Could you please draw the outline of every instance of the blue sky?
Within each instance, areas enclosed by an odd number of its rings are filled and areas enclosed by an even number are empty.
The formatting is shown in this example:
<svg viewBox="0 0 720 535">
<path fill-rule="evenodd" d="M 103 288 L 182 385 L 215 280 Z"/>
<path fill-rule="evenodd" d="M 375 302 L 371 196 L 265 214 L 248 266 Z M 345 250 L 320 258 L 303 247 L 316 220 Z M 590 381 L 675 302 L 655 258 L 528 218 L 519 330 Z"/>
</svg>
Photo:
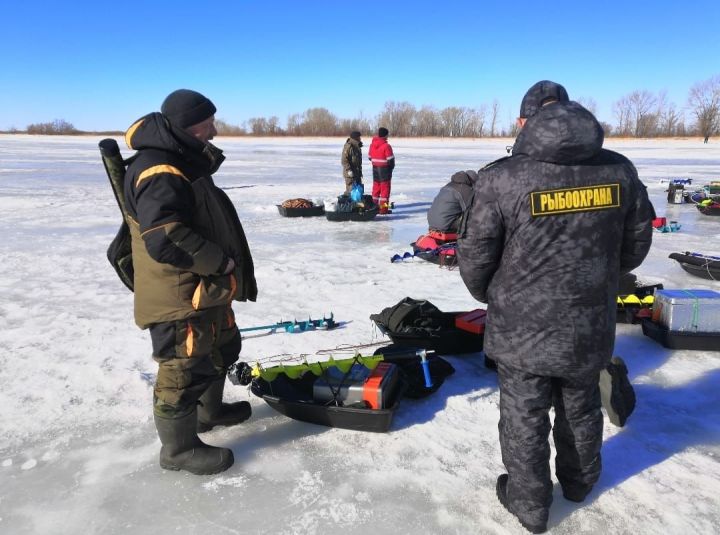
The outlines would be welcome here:
<svg viewBox="0 0 720 535">
<path fill-rule="evenodd" d="M 63 118 L 81 130 L 124 129 L 145 113 L 158 110 L 165 95 L 181 86 L 201 91 L 217 104 L 219 118 L 236 125 L 252 117 L 277 115 L 283 125 L 288 115 L 323 106 L 341 118 L 374 117 L 387 101 L 407 101 L 415 105 L 478 107 L 499 100 L 503 125 L 515 118 L 524 90 L 542 78 L 564 83 L 572 98 L 594 98 L 599 118 L 613 124 L 612 103 L 633 90 L 666 91 L 670 101 L 684 107 L 690 85 L 720 73 L 720 0 L 677 1 L 531 2 L 393 0 L 358 2 L 336 0 L 318 1 L 130 1 L 107 3 L 82 1 L 30 0 L 4 3 L 0 23 L 0 130 Z"/>
</svg>

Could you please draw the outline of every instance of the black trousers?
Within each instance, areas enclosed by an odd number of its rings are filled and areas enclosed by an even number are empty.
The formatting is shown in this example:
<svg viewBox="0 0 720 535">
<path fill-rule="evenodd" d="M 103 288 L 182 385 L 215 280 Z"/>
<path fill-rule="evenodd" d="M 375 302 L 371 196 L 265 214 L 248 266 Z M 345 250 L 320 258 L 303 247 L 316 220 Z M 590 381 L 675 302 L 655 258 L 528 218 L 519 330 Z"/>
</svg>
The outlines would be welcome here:
<svg viewBox="0 0 720 535">
<path fill-rule="evenodd" d="M 498 373 L 500 385 L 500 415 L 499 430 L 502 459 L 509 475 L 507 494 L 512 511 L 523 520 L 537 526 L 547 522 L 553 487 L 551 479 L 549 434 L 551 429 L 549 411 L 554 406 L 555 417 L 552 429 L 556 450 L 556 476 L 565 492 L 574 494 L 587 492 L 597 481 L 601 470 L 600 450 L 602 443 L 603 420 L 598 382 L 600 372 L 581 378 L 570 378 L 539 376 L 498 363 Z"/>
</svg>

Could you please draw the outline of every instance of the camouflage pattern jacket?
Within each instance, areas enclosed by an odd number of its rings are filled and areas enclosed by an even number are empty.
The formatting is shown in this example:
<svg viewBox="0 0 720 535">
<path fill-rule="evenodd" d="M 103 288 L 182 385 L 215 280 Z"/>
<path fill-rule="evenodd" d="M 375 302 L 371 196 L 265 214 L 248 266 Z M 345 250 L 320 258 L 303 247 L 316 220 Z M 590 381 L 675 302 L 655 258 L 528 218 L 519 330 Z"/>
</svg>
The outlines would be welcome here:
<svg viewBox="0 0 720 535">
<path fill-rule="evenodd" d="M 244 232 L 233 204 L 224 192 L 214 184 L 212 177 L 224 159 L 221 151 L 209 143 L 203 143 L 183 131 L 172 128 L 160 113 L 152 113 L 140 119 L 126 133 L 127 145 L 138 152 L 126 172 L 125 191 L 128 224 L 131 232 L 134 270 L 135 321 L 142 328 L 147 328 L 150 324 L 183 319 L 215 306 L 226 306 L 234 300 L 255 300 L 257 293 L 253 262 Z M 231 274 L 223 275 L 231 257 L 236 264 Z"/>
<path fill-rule="evenodd" d="M 343 148 L 341 158 L 341 162 L 343 169 L 343 177 L 347 179 L 351 178 L 358 182 L 362 182 L 363 175 L 362 172 L 362 160 L 361 147 L 363 146 L 362 142 L 352 138 L 348 138 Z M 352 176 L 348 173 L 352 171 Z"/>
<path fill-rule="evenodd" d="M 639 266 L 650 248 L 654 213 L 645 188 L 631 162 L 620 154 L 602 149 L 603 130 L 593 115 L 575 102 L 549 104 L 528 120 L 518 136 L 511 156 L 492 163 L 480 170 L 475 187 L 474 201 L 461 230 L 458 250 L 460 271 L 464 283 L 475 298 L 488 304 L 488 322 L 485 334 L 485 349 L 489 357 L 537 375 L 581 377 L 604 368 L 610 359 L 614 344 L 616 303 L 619 276 Z"/>
<path fill-rule="evenodd" d="M 442 187 L 436 196 L 427 214 L 429 229 L 444 232 L 457 232 L 460 219 L 471 203 L 473 195 L 473 185 L 478 176 L 475 171 L 470 170 L 453 173 L 449 183 Z"/>
</svg>

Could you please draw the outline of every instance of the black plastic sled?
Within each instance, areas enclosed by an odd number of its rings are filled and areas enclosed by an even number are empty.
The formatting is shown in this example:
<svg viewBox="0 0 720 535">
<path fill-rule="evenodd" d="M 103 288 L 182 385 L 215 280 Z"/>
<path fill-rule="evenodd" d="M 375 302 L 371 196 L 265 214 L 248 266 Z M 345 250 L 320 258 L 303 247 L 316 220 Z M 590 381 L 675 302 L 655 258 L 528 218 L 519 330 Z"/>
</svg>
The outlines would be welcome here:
<svg viewBox="0 0 720 535">
<path fill-rule="evenodd" d="M 270 382 L 257 378 L 252 381 L 251 390 L 255 395 L 262 398 L 270 407 L 289 418 L 313 424 L 367 432 L 385 432 L 389 429 L 403 390 L 403 385 L 396 389 L 388 401 L 386 408 L 374 409 L 350 406 L 338 406 L 332 403 L 315 401 L 313 394 L 313 388 L 317 377 L 311 373 L 306 373 L 298 379 L 291 379 L 284 375 L 280 375 Z"/>
<path fill-rule="evenodd" d="M 379 214 L 379 206 L 375 203 L 370 195 L 363 195 L 361 202 L 354 202 L 346 193 L 337 197 L 336 210 L 332 211 L 325 210 L 325 214 L 328 221 L 368 221 L 373 219 Z"/>
<path fill-rule="evenodd" d="M 629 283 L 630 279 L 625 276 L 620 278 L 620 290 L 618 295 L 616 323 L 638 324 L 644 318 L 651 317 L 653 301 L 644 300 L 649 296 L 653 296 L 656 290 L 661 290 L 664 288 L 663 284 L 639 285 L 635 280 L 635 275 L 627 274 L 632 276 L 634 288 L 630 288 Z M 638 298 L 631 300 L 627 298 L 632 297 Z"/>
<path fill-rule="evenodd" d="M 711 203 L 703 205 L 702 203 L 695 205 L 698 210 L 703 214 L 709 216 L 720 216 L 720 203 L 716 202 Z"/>
<path fill-rule="evenodd" d="M 325 214 L 324 206 L 313 206 L 309 208 L 286 208 L 281 205 L 276 205 L 280 214 L 285 217 L 306 217 L 321 216 Z"/>
<path fill-rule="evenodd" d="M 379 207 L 376 205 L 367 209 L 355 209 L 349 212 L 339 211 L 326 211 L 325 214 L 328 221 L 369 221 L 375 218 L 379 212 Z"/>
<path fill-rule="evenodd" d="M 440 266 L 451 267 L 455 267 L 457 264 L 457 258 L 454 247 L 440 248 L 425 250 L 417 246 L 417 242 L 412 242 L 411 247 L 413 248 L 414 256 Z"/>
<path fill-rule="evenodd" d="M 642 326 L 643 334 L 651 338 L 665 347 L 671 349 L 694 350 L 720 351 L 720 333 L 687 332 L 685 331 L 670 331 L 662 325 L 654 322 L 650 319 L 642 319 Z"/>
<path fill-rule="evenodd" d="M 720 281 L 720 257 L 709 256 L 698 253 L 684 252 L 686 253 L 673 253 L 669 255 L 669 258 L 676 260 L 685 271 L 695 276 L 709 280 Z"/>
</svg>

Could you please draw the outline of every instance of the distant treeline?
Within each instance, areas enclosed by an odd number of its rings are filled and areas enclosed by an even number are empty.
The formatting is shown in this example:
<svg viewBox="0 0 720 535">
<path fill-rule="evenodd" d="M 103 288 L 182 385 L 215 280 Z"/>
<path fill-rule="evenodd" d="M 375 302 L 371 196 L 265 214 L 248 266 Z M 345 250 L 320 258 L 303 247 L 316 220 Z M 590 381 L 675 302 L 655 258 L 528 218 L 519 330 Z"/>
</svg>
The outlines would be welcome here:
<svg viewBox="0 0 720 535">
<path fill-rule="evenodd" d="M 515 123 L 500 125 L 500 106 L 496 99 L 491 105 L 483 104 L 476 108 L 460 107 L 448 107 L 440 109 L 427 105 L 417 108 L 409 102 L 388 101 L 381 112 L 374 118 L 341 119 L 325 108 L 311 108 L 303 112 L 290 115 L 283 126 L 277 116 L 251 118 L 237 126 L 221 119 L 215 120 L 219 135 L 228 136 L 346 136 L 355 129 L 367 136 L 373 134 L 380 125 L 388 128 L 392 137 L 453 137 L 470 138 L 515 136 L 517 132 Z M 690 88 L 686 104 L 681 106 L 669 101 L 664 90 L 657 94 L 644 90 L 631 92 L 613 103 L 612 108 L 615 124 L 601 122 L 607 136 L 638 137 L 712 136 L 720 133 L 720 74 L 695 84 Z M 25 131 L 11 129 L 9 133 L 22 133 L 44 135 L 67 135 L 96 134 L 119 135 L 123 132 L 89 132 L 77 130 L 71 123 L 59 119 L 52 122 L 28 125 Z M 597 115 L 597 104 L 592 98 L 578 98 L 576 100 Z"/>
</svg>

